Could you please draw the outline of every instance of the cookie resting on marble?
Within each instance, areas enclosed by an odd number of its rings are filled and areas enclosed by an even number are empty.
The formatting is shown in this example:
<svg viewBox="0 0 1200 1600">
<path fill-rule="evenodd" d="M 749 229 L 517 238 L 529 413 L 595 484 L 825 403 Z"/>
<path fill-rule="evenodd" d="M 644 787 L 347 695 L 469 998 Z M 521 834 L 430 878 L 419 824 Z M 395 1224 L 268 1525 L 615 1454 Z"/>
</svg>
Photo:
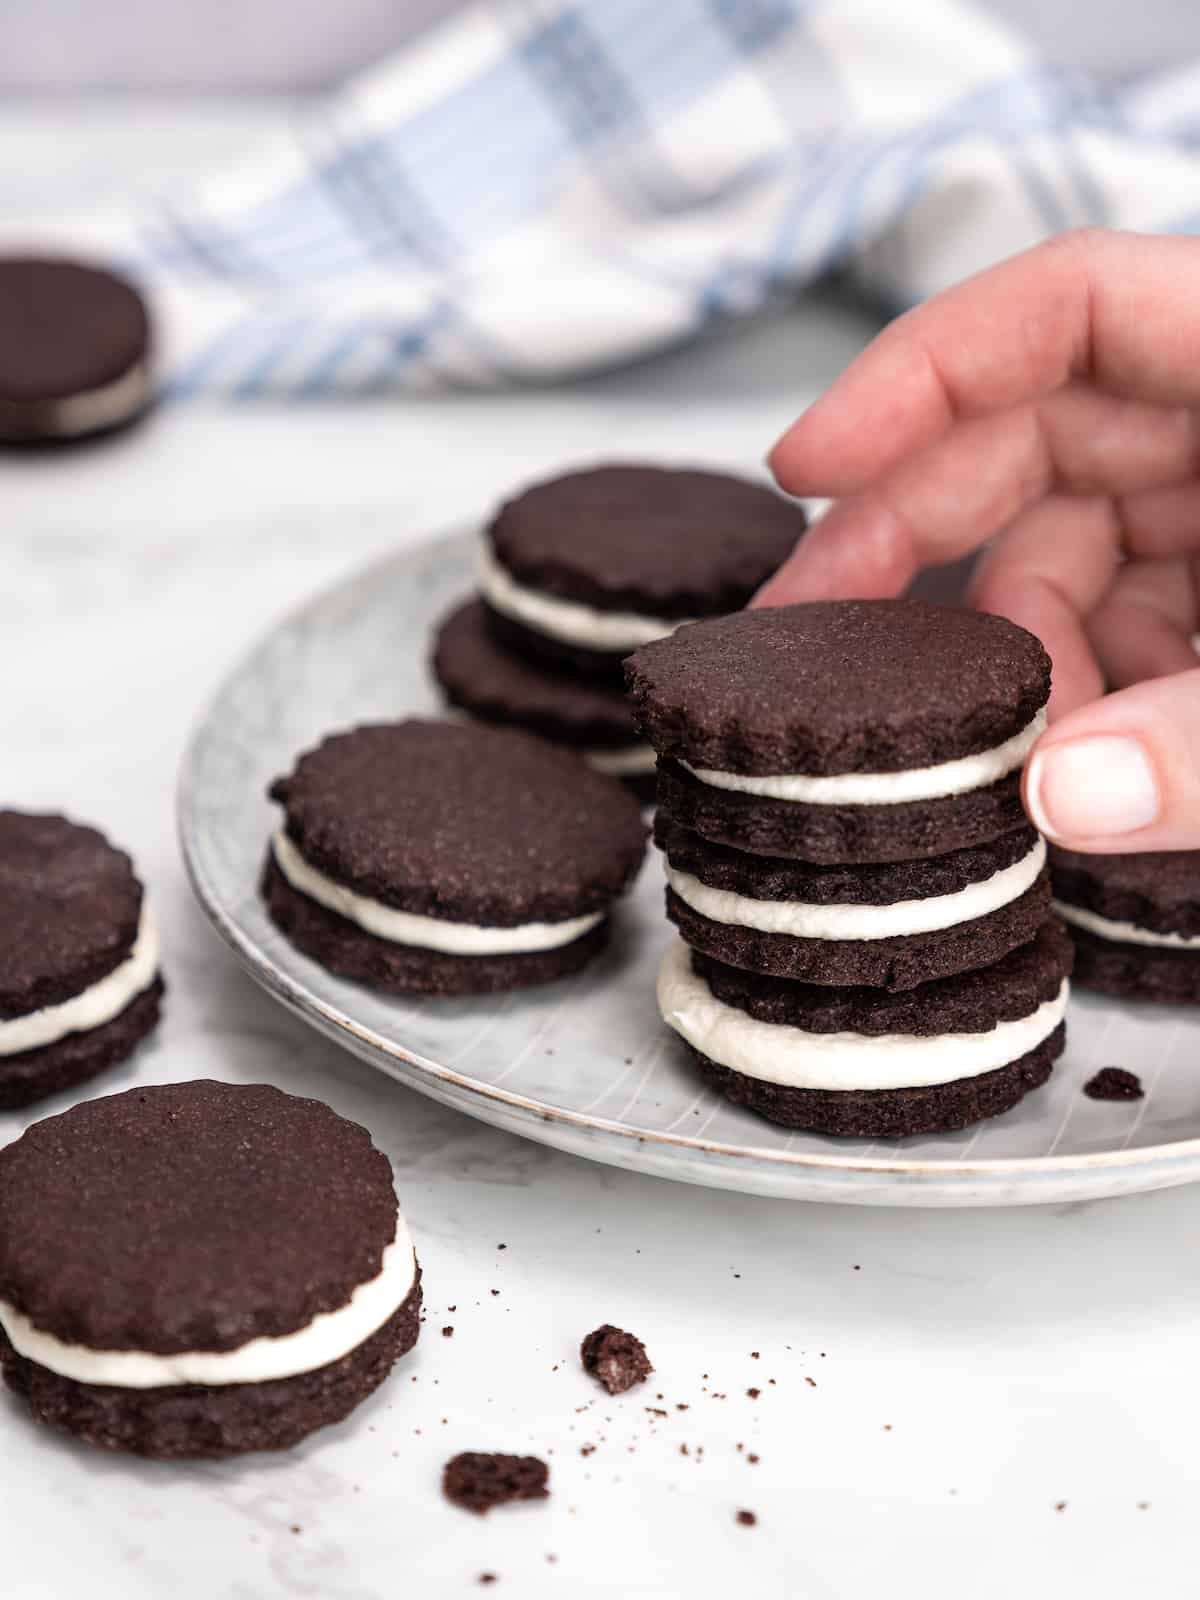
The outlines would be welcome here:
<svg viewBox="0 0 1200 1600">
<path fill-rule="evenodd" d="M 196 1081 L 142 1088 L 81 1103 L 69 1112 L 36 1123 L 0 1153 L 0 1360 L 8 1386 L 28 1404 L 33 1416 L 99 1448 L 161 1459 L 209 1459 L 290 1447 L 316 1429 L 342 1420 L 378 1386 L 417 1339 L 421 1296 L 419 1267 L 394 1192 L 390 1164 L 363 1129 L 320 1104 L 268 1086 Z"/>
<path fill-rule="evenodd" d="M 592 770 L 574 755 L 528 734 L 476 724 L 415 720 L 367 726 L 332 736 L 299 758 L 292 774 L 273 783 L 270 793 L 284 808 L 284 824 L 272 841 L 262 879 L 262 892 L 274 922 L 299 949 L 335 973 L 387 991 L 450 995 L 501 990 L 546 982 L 579 970 L 605 945 L 613 905 L 629 887 L 644 857 L 646 833 L 636 798 L 614 780 Z"/>
<path fill-rule="evenodd" d="M 83 1082 L 127 1058 L 157 1024 L 163 987 L 155 922 L 128 855 L 114 847 L 96 830 L 56 815 L 0 810 L 0 1110 L 20 1107 Z"/>
<path fill-rule="evenodd" d="M 108 270 L 71 260 L 36 256 L 0 256 L 0 444 L 65 444 L 128 426 L 146 412 L 152 397 L 150 318 L 143 298 L 133 286 Z"/>
</svg>

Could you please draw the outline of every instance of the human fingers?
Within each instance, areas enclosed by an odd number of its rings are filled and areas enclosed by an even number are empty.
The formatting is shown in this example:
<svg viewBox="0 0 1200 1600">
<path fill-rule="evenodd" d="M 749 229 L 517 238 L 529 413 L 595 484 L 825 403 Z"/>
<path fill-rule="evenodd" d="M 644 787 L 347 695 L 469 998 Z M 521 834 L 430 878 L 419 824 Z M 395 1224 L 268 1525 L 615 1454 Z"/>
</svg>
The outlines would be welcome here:
<svg viewBox="0 0 1200 1600">
<path fill-rule="evenodd" d="M 1088 623 L 1089 638 L 1109 684 L 1118 688 L 1196 668 L 1197 654 L 1193 640 L 1200 626 L 1200 555 L 1191 558 L 1178 556 L 1156 561 L 1133 561 L 1124 566 Z"/>
<path fill-rule="evenodd" d="M 1191 406 L 1200 401 L 1200 301 L 1193 291 L 1200 269 L 1200 240 L 1085 229 L 1059 236 L 967 280 L 891 323 L 779 440 L 769 458 L 781 486 L 793 493 L 838 496 L 856 492 L 964 421 L 1026 404 L 1078 378 L 1106 392 L 1167 406 Z"/>
<path fill-rule="evenodd" d="M 1173 676 L 1139 683 L 1077 709 L 1054 725 L 1037 744 L 1023 775 L 1025 804 L 1033 823 L 1058 844 L 1087 853 L 1200 849 L 1200 668 Z"/>
</svg>

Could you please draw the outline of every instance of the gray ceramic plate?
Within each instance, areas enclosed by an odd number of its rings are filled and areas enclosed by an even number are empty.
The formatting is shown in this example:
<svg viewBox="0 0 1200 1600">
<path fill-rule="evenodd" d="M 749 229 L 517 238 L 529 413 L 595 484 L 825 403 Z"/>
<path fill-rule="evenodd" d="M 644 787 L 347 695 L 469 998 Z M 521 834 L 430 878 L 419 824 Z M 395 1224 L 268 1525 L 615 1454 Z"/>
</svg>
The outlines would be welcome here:
<svg viewBox="0 0 1200 1600">
<path fill-rule="evenodd" d="M 1200 1177 L 1200 1019 L 1184 1011 L 1117 1006 L 1080 995 L 1071 1002 L 1068 1051 L 1049 1084 L 1007 1115 L 964 1134 L 880 1144 L 787 1133 L 723 1102 L 698 1082 L 654 1007 L 653 974 L 668 933 L 658 859 L 649 859 L 608 955 L 580 977 L 540 991 L 463 1001 L 395 1000 L 339 980 L 293 950 L 271 926 L 256 896 L 256 881 L 275 810 L 264 797 L 268 781 L 324 733 L 361 721 L 434 710 L 438 704 L 425 667 L 429 623 L 470 587 L 474 538 L 464 534 L 420 546 L 349 580 L 284 621 L 226 682 L 191 740 L 178 796 L 182 844 L 196 893 L 219 933 L 267 990 L 337 1042 L 413 1088 L 506 1129 L 591 1158 L 692 1182 L 799 1199 L 913 1205 L 1007 1205 L 1098 1197 L 1178 1184 Z M 1080 1093 L 1087 1076 L 1111 1063 L 1139 1071 L 1148 1095 L 1134 1104 L 1095 1103 Z"/>
</svg>

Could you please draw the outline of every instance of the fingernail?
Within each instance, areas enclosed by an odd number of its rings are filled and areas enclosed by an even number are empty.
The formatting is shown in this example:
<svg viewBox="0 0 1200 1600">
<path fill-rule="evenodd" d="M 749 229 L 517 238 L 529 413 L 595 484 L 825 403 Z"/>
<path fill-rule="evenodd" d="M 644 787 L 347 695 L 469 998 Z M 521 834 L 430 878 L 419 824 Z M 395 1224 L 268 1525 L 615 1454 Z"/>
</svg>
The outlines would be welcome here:
<svg viewBox="0 0 1200 1600">
<path fill-rule="evenodd" d="M 1026 778 L 1026 807 L 1035 826 L 1052 839 L 1064 841 L 1120 836 L 1153 824 L 1161 814 L 1161 800 L 1156 772 L 1141 744 L 1131 737 L 1099 736 L 1068 741 L 1034 752 Z"/>
</svg>

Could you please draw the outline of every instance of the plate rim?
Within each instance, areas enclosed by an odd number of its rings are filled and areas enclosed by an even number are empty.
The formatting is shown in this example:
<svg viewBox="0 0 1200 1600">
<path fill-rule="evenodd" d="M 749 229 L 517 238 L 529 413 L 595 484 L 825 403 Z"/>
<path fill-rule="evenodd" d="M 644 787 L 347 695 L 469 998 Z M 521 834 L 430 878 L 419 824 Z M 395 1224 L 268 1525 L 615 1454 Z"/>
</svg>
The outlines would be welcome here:
<svg viewBox="0 0 1200 1600">
<path fill-rule="evenodd" d="M 259 653 L 282 632 L 347 590 L 359 587 L 372 573 L 431 553 L 437 546 L 464 538 L 474 525 L 442 531 L 361 565 L 282 612 L 227 669 L 190 724 L 176 783 L 176 830 L 187 878 L 201 909 L 221 939 L 266 992 L 353 1052 L 352 1038 L 400 1069 L 393 1075 L 419 1092 L 428 1093 L 423 1077 L 459 1090 L 458 1104 L 467 1111 L 471 1097 L 528 1115 L 537 1124 L 554 1123 L 628 1142 L 803 1173 L 844 1173 L 920 1181 L 965 1181 L 1121 1171 L 1127 1168 L 1168 1168 L 1190 1160 L 1200 1161 L 1200 1136 L 1159 1144 L 1083 1154 L 933 1162 L 754 1147 L 636 1128 L 502 1089 L 446 1066 L 383 1037 L 328 1002 L 280 968 L 237 921 L 206 876 L 200 857 L 200 829 L 192 813 L 196 768 L 216 710 Z"/>
</svg>

